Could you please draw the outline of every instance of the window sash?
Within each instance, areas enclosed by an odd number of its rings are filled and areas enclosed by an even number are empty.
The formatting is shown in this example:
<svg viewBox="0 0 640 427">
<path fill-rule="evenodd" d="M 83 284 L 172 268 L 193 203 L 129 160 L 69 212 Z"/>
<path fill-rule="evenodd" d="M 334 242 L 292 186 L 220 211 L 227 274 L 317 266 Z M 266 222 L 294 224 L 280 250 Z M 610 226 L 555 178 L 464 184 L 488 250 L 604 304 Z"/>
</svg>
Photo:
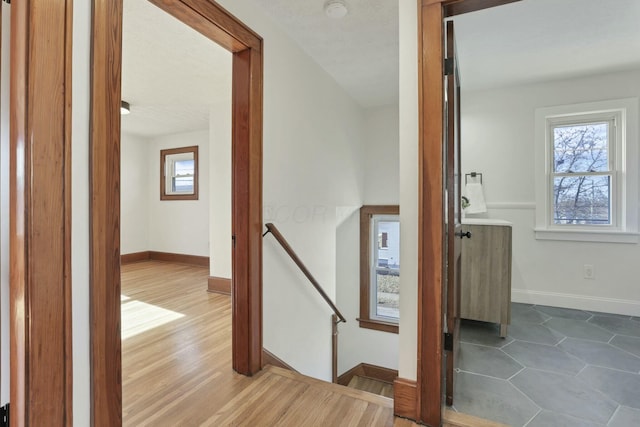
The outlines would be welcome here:
<svg viewBox="0 0 640 427">
<path fill-rule="evenodd" d="M 568 117 L 559 117 L 547 119 L 547 137 L 549 153 L 548 159 L 549 163 L 549 168 L 547 188 L 548 198 L 548 227 L 552 229 L 561 229 L 575 227 L 618 228 L 618 204 L 617 171 L 616 166 L 619 162 L 617 158 L 616 148 L 617 124 L 617 113 L 604 115 L 600 113 L 588 114 L 576 115 Z M 609 223 L 603 224 L 560 224 L 556 222 L 555 185 L 556 178 L 566 177 L 579 178 L 585 176 L 609 176 Z M 595 125 L 604 123 L 608 124 L 607 141 L 607 170 L 595 172 L 555 172 L 556 166 L 555 151 L 556 147 L 555 130 L 560 127 Z"/>
<path fill-rule="evenodd" d="M 370 301 L 369 303 L 370 319 L 393 323 L 399 323 L 399 317 L 385 316 L 378 313 L 378 274 L 377 274 L 379 259 L 379 249 L 388 249 L 388 245 L 382 248 L 379 247 L 379 241 L 378 237 L 380 233 L 379 228 L 380 222 L 394 222 L 399 223 L 399 217 L 396 215 L 384 215 L 376 214 L 371 216 L 370 223 L 370 246 L 369 250 L 370 254 L 370 272 L 369 276 L 370 280 L 369 286 L 370 290 L 369 293 Z"/>
</svg>

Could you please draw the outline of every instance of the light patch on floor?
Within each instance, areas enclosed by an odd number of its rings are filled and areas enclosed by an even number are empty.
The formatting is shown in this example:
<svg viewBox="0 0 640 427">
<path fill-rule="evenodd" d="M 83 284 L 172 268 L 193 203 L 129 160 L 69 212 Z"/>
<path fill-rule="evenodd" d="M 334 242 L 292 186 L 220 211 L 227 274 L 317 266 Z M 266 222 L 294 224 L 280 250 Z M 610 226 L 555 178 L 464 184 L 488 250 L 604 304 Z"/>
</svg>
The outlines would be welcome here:
<svg viewBox="0 0 640 427">
<path fill-rule="evenodd" d="M 127 301 L 131 299 L 129 296 L 122 294 L 121 295 L 121 302 L 123 302 Z"/>
<path fill-rule="evenodd" d="M 121 319 L 122 323 L 121 336 L 123 340 L 134 336 L 183 317 L 186 316 L 184 314 L 166 309 L 136 300 L 132 300 L 128 297 L 121 295 L 122 301 L 127 301 L 121 305 Z"/>
</svg>

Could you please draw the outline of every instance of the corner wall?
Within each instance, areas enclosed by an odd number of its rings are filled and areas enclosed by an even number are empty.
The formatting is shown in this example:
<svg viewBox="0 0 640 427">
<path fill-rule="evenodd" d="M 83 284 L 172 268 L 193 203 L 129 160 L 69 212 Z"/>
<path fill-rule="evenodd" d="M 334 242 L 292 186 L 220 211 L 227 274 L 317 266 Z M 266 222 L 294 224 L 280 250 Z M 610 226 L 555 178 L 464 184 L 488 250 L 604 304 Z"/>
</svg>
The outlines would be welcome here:
<svg viewBox="0 0 640 427">
<path fill-rule="evenodd" d="M 640 258 L 640 244 L 624 244 L 536 240 L 533 229 L 535 225 L 535 193 L 534 116 L 535 108 L 620 98 L 640 97 L 640 70 L 476 92 L 462 92 L 462 173 L 473 171 L 482 172 L 486 199 L 489 208 L 488 217 L 505 219 L 513 222 L 512 300 L 516 301 L 640 316 L 640 289 L 635 266 Z M 583 279 L 583 264 L 594 265 L 595 280 Z M 640 158 L 633 163 L 638 167 Z"/>
<path fill-rule="evenodd" d="M 359 207 L 345 210 L 339 221 L 336 232 L 337 260 L 337 304 L 349 322 L 339 325 L 338 376 L 361 363 L 365 363 L 398 370 L 398 334 L 373 330 L 359 327 L 358 321 L 360 305 L 360 276 L 359 272 L 360 236 Z M 399 205 L 399 140 L 398 105 L 381 107 L 365 110 L 365 137 L 363 157 L 364 173 L 364 205 Z"/>
<path fill-rule="evenodd" d="M 314 61 L 269 18 L 249 2 L 222 0 L 221 4 L 264 38 L 264 79 L 263 186 L 264 222 L 274 222 L 306 265 L 332 299 L 336 298 L 336 242 L 337 210 L 343 206 L 361 206 L 363 174 L 361 160 L 364 134 L 362 109 Z M 273 238 L 267 234 L 263 243 L 263 337 L 264 347 L 302 373 L 326 380 L 331 380 L 331 311 Z"/>
<path fill-rule="evenodd" d="M 132 135 L 123 132 L 121 136 L 121 254 L 127 254 L 145 251 L 149 250 L 149 200 L 151 196 L 151 188 L 149 184 L 149 143 L 147 139 Z"/>
<path fill-rule="evenodd" d="M 148 145 L 148 161 L 149 169 L 147 193 L 148 197 L 148 225 L 149 231 L 148 250 L 154 251 L 203 256 L 209 256 L 209 174 L 208 169 L 209 150 L 209 130 L 201 130 L 192 132 L 169 135 L 153 138 Z M 199 196 L 198 200 L 182 200 L 160 201 L 160 150 L 165 149 L 197 145 L 199 162 L 198 178 Z"/>
</svg>

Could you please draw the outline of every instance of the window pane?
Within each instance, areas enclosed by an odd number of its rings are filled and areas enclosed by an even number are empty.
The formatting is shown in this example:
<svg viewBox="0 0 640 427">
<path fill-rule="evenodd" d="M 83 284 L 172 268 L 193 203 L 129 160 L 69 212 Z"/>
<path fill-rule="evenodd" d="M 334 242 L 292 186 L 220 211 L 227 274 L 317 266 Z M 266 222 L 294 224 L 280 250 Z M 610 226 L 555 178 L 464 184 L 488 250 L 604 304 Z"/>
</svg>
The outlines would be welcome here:
<svg viewBox="0 0 640 427">
<path fill-rule="evenodd" d="M 177 193 L 194 193 L 194 180 L 193 176 L 186 176 L 184 177 L 172 177 L 172 192 Z"/>
<path fill-rule="evenodd" d="M 194 175 L 194 160 L 193 159 L 189 160 L 182 160 L 174 162 L 174 176 Z"/>
<path fill-rule="evenodd" d="M 609 122 L 577 125 L 558 126 L 553 128 L 554 148 L 554 171 L 558 173 L 603 172 L 609 171 L 609 155 L 608 144 Z"/>
<path fill-rule="evenodd" d="M 607 175 L 601 176 L 588 176 L 554 177 L 554 224 L 611 224 L 611 176 Z"/>
<path fill-rule="evenodd" d="M 376 303 L 375 312 L 376 316 L 387 317 L 395 319 L 399 319 L 399 291 L 400 271 L 399 242 L 400 238 L 399 221 L 391 221 L 381 220 L 377 222 L 378 244 L 376 249 L 377 253 L 376 277 L 375 281 L 376 289 Z"/>
</svg>

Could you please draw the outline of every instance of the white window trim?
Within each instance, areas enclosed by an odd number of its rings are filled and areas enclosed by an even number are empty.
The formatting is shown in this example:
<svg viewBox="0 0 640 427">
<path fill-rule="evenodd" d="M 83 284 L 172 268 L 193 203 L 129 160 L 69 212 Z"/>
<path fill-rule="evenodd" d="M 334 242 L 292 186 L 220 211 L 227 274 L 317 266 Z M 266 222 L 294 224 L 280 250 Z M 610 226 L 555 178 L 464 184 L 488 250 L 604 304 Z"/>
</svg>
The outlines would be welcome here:
<svg viewBox="0 0 640 427">
<path fill-rule="evenodd" d="M 377 306 L 378 302 L 377 297 L 377 284 L 376 280 L 377 272 L 377 255 L 379 251 L 378 242 L 378 228 L 377 223 L 385 221 L 388 222 L 400 222 L 399 214 L 373 214 L 371 218 L 370 233 L 370 259 L 369 264 L 370 268 L 369 293 L 370 300 L 369 305 L 369 316 L 371 320 L 399 324 L 399 318 L 377 315 Z"/>
<path fill-rule="evenodd" d="M 638 97 L 541 108 L 535 110 L 536 219 L 535 237 L 541 240 L 560 240 L 623 243 L 639 243 L 638 224 L 638 175 L 639 161 L 638 152 L 639 138 Z M 586 114 L 600 114 L 619 114 L 618 130 L 612 151 L 615 156 L 617 174 L 614 178 L 617 193 L 614 197 L 618 204 L 613 207 L 612 215 L 615 215 L 613 226 L 594 225 L 590 226 L 562 225 L 553 224 L 549 182 L 553 155 L 549 139 L 548 124 L 550 120 L 556 121 L 572 118 L 578 119 Z"/>
</svg>

